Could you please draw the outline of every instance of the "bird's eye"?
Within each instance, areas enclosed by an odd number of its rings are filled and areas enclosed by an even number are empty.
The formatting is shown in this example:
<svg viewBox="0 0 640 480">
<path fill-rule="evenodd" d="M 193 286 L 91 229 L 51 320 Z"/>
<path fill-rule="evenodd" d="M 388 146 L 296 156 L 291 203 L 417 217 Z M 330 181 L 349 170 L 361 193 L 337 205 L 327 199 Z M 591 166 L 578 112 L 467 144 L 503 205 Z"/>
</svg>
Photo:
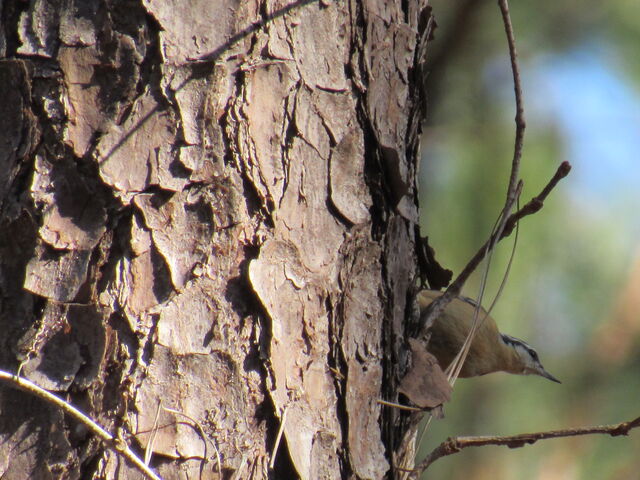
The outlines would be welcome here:
<svg viewBox="0 0 640 480">
<path fill-rule="evenodd" d="M 533 350 L 529 350 L 529 352 L 532 358 L 533 359 L 538 362 L 539 360 L 539 358 L 537 352 Z"/>
</svg>

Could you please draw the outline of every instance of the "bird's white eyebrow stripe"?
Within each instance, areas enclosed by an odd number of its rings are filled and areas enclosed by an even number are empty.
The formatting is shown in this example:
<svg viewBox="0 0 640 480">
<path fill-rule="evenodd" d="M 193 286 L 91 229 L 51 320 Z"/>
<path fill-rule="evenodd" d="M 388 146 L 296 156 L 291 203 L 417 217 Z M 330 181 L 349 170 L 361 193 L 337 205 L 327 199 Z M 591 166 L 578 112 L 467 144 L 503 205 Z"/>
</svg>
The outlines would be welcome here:
<svg viewBox="0 0 640 480">
<path fill-rule="evenodd" d="M 535 351 L 530 345 L 520 339 L 504 334 L 500 333 L 502 334 L 500 334 L 504 342 L 513 345 L 520 345 L 530 350 Z"/>
</svg>

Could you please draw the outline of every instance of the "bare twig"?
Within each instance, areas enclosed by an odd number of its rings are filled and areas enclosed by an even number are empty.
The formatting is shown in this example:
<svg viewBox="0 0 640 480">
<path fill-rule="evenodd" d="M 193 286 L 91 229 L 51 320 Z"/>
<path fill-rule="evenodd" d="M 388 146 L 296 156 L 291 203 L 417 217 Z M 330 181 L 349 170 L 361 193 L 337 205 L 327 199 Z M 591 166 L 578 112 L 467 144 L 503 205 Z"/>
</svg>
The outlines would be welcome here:
<svg viewBox="0 0 640 480">
<path fill-rule="evenodd" d="M 516 108 L 515 122 L 516 126 L 514 151 L 507 193 L 505 202 L 496 231 L 492 233 L 489 239 L 471 260 L 452 284 L 446 289 L 445 293 L 431 304 L 421 319 L 420 333 L 422 337 L 433 322 L 453 299 L 459 295 L 464 284 L 472 272 L 476 269 L 479 264 L 495 246 L 499 240 L 510 234 L 518 220 L 530 212 L 515 218 L 510 212 L 515 204 L 521 185 L 519 178 L 520 164 L 522 154 L 524 135 L 526 124 L 524 116 L 524 106 L 514 33 L 510 17 L 508 4 L 507 0 L 497 0 L 501 11 L 506 35 L 513 78 Z"/>
<path fill-rule="evenodd" d="M 485 255 L 487 259 L 483 273 L 479 292 L 477 300 L 477 306 L 474 312 L 471 328 L 464 342 L 462 347 L 447 370 L 448 378 L 451 385 L 453 387 L 470 350 L 471 344 L 477 332 L 488 313 L 481 319 L 479 318 L 480 308 L 484 294 L 492 257 L 495 247 L 500 239 L 513 206 L 513 202 L 506 205 L 500 215 L 496 225 L 490 236 L 490 242 L 486 244 L 486 250 Z M 518 199 L 523 185 L 521 181 L 517 184 L 515 195 L 513 198 L 514 202 Z"/>
<path fill-rule="evenodd" d="M 516 186 L 518 182 L 519 174 L 520 161 L 522 154 L 524 135 L 526 124 L 524 116 L 524 108 L 520 77 L 514 33 L 510 17 L 508 4 L 507 0 L 497 0 L 501 11 L 508 44 L 514 87 L 516 107 L 516 114 L 515 118 L 516 128 L 516 132 L 514 152 L 506 202 L 505 206 L 514 201 Z M 509 215 L 505 215 L 505 218 Z"/>
<path fill-rule="evenodd" d="M 67 402 L 45 390 L 28 380 L 24 378 L 16 376 L 6 371 L 0 370 L 0 379 L 23 391 L 36 396 L 49 403 L 58 407 L 73 417 L 84 425 L 97 436 L 110 448 L 125 458 L 149 479 L 158 480 L 162 479 L 150 469 L 129 447 L 125 442 L 113 436 L 93 420 L 76 408 Z"/>
<path fill-rule="evenodd" d="M 497 231 L 491 236 L 472 258 L 458 276 L 447 289 L 444 294 L 432 302 L 421 317 L 421 334 L 424 335 L 433 322 L 444 310 L 449 302 L 460 294 L 463 285 L 487 254 L 488 246 L 510 235 L 517 222 L 526 216 L 533 214 L 541 209 L 547 196 L 560 180 L 566 176 L 572 168 L 569 162 L 565 161 L 560 165 L 552 178 L 539 195 L 535 197 L 519 210 L 511 215 L 506 221 L 504 229 L 499 236 Z"/>
<path fill-rule="evenodd" d="M 508 219 L 502 236 L 503 238 L 510 235 L 519 220 L 540 210 L 543 206 L 546 199 L 552 190 L 554 189 L 561 179 L 567 176 L 571 169 L 571 165 L 568 161 L 564 161 L 559 166 L 554 175 L 543 189 L 540 194 L 532 199 Z"/>
<path fill-rule="evenodd" d="M 379 400 L 378 398 L 377 403 L 382 405 L 403 410 L 415 412 L 424 412 L 425 410 L 424 408 L 414 407 L 415 406 L 404 405 L 399 403 L 391 402 L 380 399 Z"/>
<path fill-rule="evenodd" d="M 515 121 L 516 127 L 513 157 L 508 187 L 504 206 L 495 226 L 486 242 L 470 260 L 462 271 L 441 296 L 432 302 L 426 310 L 422 313 L 418 327 L 418 336 L 424 338 L 428 336 L 428 331 L 434 321 L 454 298 L 458 297 L 466 281 L 484 259 L 488 256 L 487 269 L 493 251 L 498 242 L 505 237 L 510 235 L 521 219 L 541 209 L 546 198 L 560 180 L 568 174 L 571 168 L 569 162 L 563 162 L 558 168 L 555 174 L 539 195 L 535 197 L 523 207 L 512 213 L 514 207 L 522 189 L 522 182 L 519 178 L 520 167 L 526 123 L 524 116 L 524 107 L 515 40 L 507 0 L 498 0 L 498 4 L 501 11 L 509 50 L 509 55 L 513 77 L 516 109 Z M 458 363 L 457 368 L 453 368 L 450 381 L 454 382 L 464 362 L 465 356 L 472 341 L 474 332 L 481 321 L 475 312 L 472 331 L 466 340 L 466 345 L 458 354 Z M 426 460 L 419 465 L 428 464 L 447 453 L 441 454 L 429 460 L 435 454 L 432 452 Z M 478 302 L 481 303 L 487 271 L 485 271 Z M 416 421 L 420 414 L 414 413 L 411 418 Z M 509 262 L 510 266 L 514 252 Z"/>
<path fill-rule="evenodd" d="M 465 448 L 489 445 L 504 445 L 510 448 L 519 448 L 544 439 L 568 437 L 597 434 L 606 434 L 612 436 L 628 435 L 629 431 L 640 426 L 640 417 L 633 420 L 616 424 L 597 426 L 592 426 L 515 435 L 511 436 L 474 436 L 449 438 L 437 447 L 414 469 L 412 477 L 416 478 L 428 468 L 433 462 L 442 457 L 454 454 Z"/>
<path fill-rule="evenodd" d="M 477 306 L 474 312 L 472 327 L 460 350 L 454 359 L 445 371 L 451 387 L 453 387 L 460 373 L 470 349 L 471 343 L 475 334 L 492 310 L 499 297 L 508 277 L 514 256 L 517 243 L 519 227 L 516 222 L 516 232 L 513 246 L 506 270 L 497 294 L 488 310 L 482 318 L 478 317 L 481 307 L 481 303 L 484 290 L 490 265 L 491 255 L 495 244 L 488 246 L 488 251 L 489 257 L 485 266 Z M 421 429 L 417 443 L 416 451 L 419 451 L 426 432 L 433 417 L 431 413 Z M 501 221 L 502 214 L 495 223 L 492 233 L 497 240 L 500 234 L 496 229 L 501 227 L 503 232 L 506 222 Z M 519 199 L 522 183 L 519 183 L 517 191 L 516 200 Z"/>
<path fill-rule="evenodd" d="M 288 410 L 288 404 L 284 408 L 282 413 L 280 425 L 274 445 L 269 464 L 269 469 L 273 469 L 275 462 L 277 451 L 283 435 L 284 429 L 286 422 L 286 418 Z"/>
</svg>

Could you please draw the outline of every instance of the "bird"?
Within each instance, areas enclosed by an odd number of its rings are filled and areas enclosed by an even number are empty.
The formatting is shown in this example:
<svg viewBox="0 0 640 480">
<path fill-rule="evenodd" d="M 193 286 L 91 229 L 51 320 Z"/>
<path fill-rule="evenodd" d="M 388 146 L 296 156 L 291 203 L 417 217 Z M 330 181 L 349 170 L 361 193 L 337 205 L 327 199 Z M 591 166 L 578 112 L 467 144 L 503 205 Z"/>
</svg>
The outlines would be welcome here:
<svg viewBox="0 0 640 480">
<path fill-rule="evenodd" d="M 494 319 L 486 314 L 485 310 L 480 307 L 478 320 L 484 319 L 478 328 L 459 376 L 465 378 L 479 376 L 500 371 L 521 375 L 537 375 L 557 383 L 562 383 L 544 369 L 534 348 L 523 341 L 514 337 L 500 333 Z M 442 370 L 446 369 L 460 350 L 472 326 L 474 314 L 478 304 L 467 297 L 459 296 L 451 301 L 440 316 L 435 321 L 430 330 L 431 334 L 427 350 L 435 356 Z M 437 298 L 444 292 L 429 290 L 423 290 L 417 294 L 421 313 Z"/>
</svg>

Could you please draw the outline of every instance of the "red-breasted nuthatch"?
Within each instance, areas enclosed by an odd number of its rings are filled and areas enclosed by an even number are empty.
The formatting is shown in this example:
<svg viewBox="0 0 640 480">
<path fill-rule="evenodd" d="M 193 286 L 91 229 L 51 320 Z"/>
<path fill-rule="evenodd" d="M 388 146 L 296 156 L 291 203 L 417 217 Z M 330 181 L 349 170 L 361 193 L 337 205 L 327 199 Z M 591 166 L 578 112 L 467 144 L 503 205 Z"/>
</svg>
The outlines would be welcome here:
<svg viewBox="0 0 640 480">
<path fill-rule="evenodd" d="M 523 375 L 535 374 L 558 383 L 562 383 L 546 371 L 540 362 L 536 351 L 522 340 L 500 333 L 493 318 L 486 316 L 486 311 L 480 307 L 478 321 L 484 319 L 478 328 L 459 376 L 464 377 L 472 377 L 499 371 Z M 477 304 L 472 300 L 465 297 L 458 297 L 449 303 L 444 311 L 432 326 L 428 349 L 437 359 L 443 370 L 448 367 L 461 348 L 471 328 Z M 418 294 L 420 309 L 422 311 L 444 292 L 424 290 Z"/>
</svg>

